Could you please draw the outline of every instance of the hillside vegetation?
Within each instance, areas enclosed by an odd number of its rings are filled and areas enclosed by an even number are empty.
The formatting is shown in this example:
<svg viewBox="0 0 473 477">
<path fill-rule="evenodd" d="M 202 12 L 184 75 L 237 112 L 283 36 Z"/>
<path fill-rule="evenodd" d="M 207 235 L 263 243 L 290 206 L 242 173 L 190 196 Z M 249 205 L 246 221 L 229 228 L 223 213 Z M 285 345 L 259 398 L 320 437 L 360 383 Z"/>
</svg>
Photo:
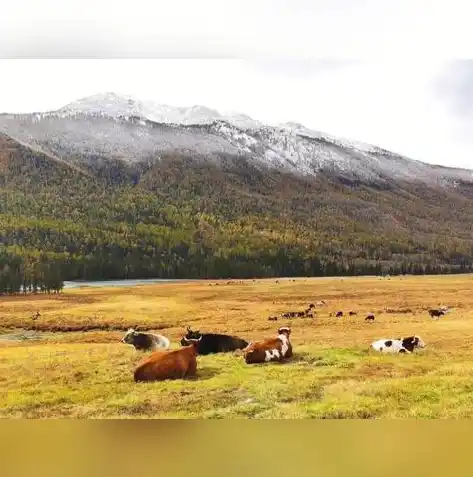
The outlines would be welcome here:
<svg viewBox="0 0 473 477">
<path fill-rule="evenodd" d="M 468 184 L 459 185 L 456 191 L 430 187 L 421 183 L 368 183 L 345 179 L 326 173 L 310 178 L 258 167 L 239 156 L 222 156 L 220 166 L 204 158 L 171 154 L 133 165 L 121 161 L 72 159 L 68 162 L 34 150 L 4 135 L 0 135 L 0 205 L 1 263 L 21 259 L 21 270 L 32 269 L 29 264 L 50 263 L 50 274 L 65 280 L 145 277 L 196 278 L 374 274 L 382 272 L 397 273 L 419 273 L 464 272 L 471 269 L 473 257 L 473 198 Z M 32 281 L 31 274 L 20 273 L 27 284 Z"/>
<path fill-rule="evenodd" d="M 68 290 L 58 295 L 34 295 L 2 298 L 0 308 L 5 330 L 0 332 L 0 384 L 5 393 L 0 393 L 0 417 L 27 418 L 348 418 L 473 418 L 473 387 L 471 376 L 473 361 L 473 296 L 471 292 L 472 275 L 443 277 L 344 278 L 281 280 L 247 280 L 233 283 L 200 281 L 194 283 L 149 285 L 130 288 L 88 288 Z M 295 357 L 285 364 L 246 365 L 238 353 L 198 357 L 198 376 L 196 380 L 138 384 L 133 382 L 133 368 L 146 356 L 120 341 L 126 328 L 132 324 L 167 335 L 175 348 L 187 325 L 202 331 L 230 333 L 251 340 L 273 336 L 279 326 L 291 325 Z M 382 355 L 369 350 L 370 343 L 376 339 L 414 335 L 419 334 L 428 346 L 410 355 Z M 317 318 L 268 321 L 268 316 L 292 310 L 302 310 L 319 299 L 325 300 L 328 306 L 317 308 Z M 428 317 L 427 308 L 445 304 L 452 307 L 452 311 L 437 321 Z M 42 316 L 34 323 L 43 333 L 12 328 L 32 327 L 31 310 L 39 310 Z M 357 316 L 335 319 L 330 313 L 351 310 L 359 312 Z M 71 327 L 87 329 L 90 324 L 96 327 L 88 332 L 55 332 Z M 366 324 L 364 316 L 373 311 L 377 320 Z"/>
</svg>

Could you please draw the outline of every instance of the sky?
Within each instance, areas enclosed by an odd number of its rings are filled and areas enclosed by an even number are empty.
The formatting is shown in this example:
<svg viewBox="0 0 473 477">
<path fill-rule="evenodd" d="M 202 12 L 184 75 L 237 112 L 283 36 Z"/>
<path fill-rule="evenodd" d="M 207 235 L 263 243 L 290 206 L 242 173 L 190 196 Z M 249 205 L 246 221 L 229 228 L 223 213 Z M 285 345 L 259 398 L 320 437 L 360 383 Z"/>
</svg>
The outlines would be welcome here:
<svg viewBox="0 0 473 477">
<path fill-rule="evenodd" d="M 145 1 L 71 0 L 67 2 L 18 0 L 2 7 L 0 19 L 0 112 L 29 112 L 55 109 L 79 98 L 98 93 L 111 91 L 176 106 L 204 105 L 222 112 L 237 111 L 267 123 L 294 121 L 316 130 L 376 145 L 426 162 L 455 167 L 473 167 L 473 41 L 468 2 L 457 0 L 440 1 L 434 0 L 253 0 Z"/>
</svg>

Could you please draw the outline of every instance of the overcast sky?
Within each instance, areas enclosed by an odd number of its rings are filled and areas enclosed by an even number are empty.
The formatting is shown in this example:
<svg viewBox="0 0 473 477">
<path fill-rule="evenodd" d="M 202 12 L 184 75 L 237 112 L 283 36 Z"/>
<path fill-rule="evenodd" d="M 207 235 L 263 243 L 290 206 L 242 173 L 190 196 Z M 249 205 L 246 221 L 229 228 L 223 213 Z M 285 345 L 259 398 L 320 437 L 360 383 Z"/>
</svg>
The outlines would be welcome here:
<svg viewBox="0 0 473 477">
<path fill-rule="evenodd" d="M 258 0 L 140 1 L 70 0 L 66 2 L 18 0 L 2 6 L 0 21 L 0 81 L 0 112 L 24 112 L 54 109 L 81 97 L 102 92 L 113 91 L 176 106 L 204 105 L 222 111 L 239 111 L 265 122 L 296 121 L 314 129 L 378 145 L 422 161 L 473 169 L 473 61 L 463 59 L 472 57 L 473 39 L 468 1 L 392 0 Z"/>
</svg>

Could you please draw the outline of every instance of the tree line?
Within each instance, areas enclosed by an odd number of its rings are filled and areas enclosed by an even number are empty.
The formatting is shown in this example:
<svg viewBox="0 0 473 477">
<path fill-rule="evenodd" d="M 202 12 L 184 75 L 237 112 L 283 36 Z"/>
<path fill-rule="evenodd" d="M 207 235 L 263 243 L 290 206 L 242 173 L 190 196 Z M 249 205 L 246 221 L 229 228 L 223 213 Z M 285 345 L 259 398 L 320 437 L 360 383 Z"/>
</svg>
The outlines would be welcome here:
<svg viewBox="0 0 473 477">
<path fill-rule="evenodd" d="M 18 255 L 11 253 L 4 249 L 0 249 L 0 294 L 35 293 L 58 293 L 63 289 L 64 283 L 62 277 L 63 272 L 59 263 L 42 256 L 37 259 L 27 256 Z"/>
<path fill-rule="evenodd" d="M 138 278 L 242 278 L 297 276 L 332 276 L 460 273 L 471 272 L 473 263 L 472 214 L 469 207 L 447 208 L 429 206 L 429 200 L 442 203 L 443 197 L 417 196 L 422 192 L 374 191 L 364 186 L 349 187 L 324 180 L 318 182 L 254 170 L 246 163 L 243 170 L 218 170 L 209 166 L 196 167 L 194 161 L 174 157 L 163 159 L 146 170 L 129 172 L 117 163 L 110 167 L 104 160 L 100 173 L 91 169 L 84 173 L 36 154 L 26 153 L 20 148 L 14 166 L 0 170 L 0 242 L 3 246 L 0 293 L 16 293 L 20 290 L 46 292 L 59 291 L 64 280 L 92 280 Z"/>
</svg>

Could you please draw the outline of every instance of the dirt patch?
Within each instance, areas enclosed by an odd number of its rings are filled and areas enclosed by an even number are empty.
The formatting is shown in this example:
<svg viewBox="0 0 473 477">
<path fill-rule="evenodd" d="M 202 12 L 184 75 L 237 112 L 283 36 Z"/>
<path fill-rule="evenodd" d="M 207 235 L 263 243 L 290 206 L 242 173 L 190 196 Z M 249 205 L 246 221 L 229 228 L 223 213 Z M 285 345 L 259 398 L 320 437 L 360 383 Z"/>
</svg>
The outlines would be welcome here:
<svg viewBox="0 0 473 477">
<path fill-rule="evenodd" d="M 45 323 L 43 324 L 40 323 L 36 324 L 23 326 L 23 329 L 29 331 L 39 331 L 55 333 L 58 332 L 64 333 L 69 332 L 103 331 L 125 331 L 131 328 L 133 328 L 138 331 L 159 330 L 170 328 L 170 324 L 166 323 L 139 325 L 131 323 L 123 324 L 111 324 L 107 323 L 101 324 L 88 324 L 66 325 Z"/>
<path fill-rule="evenodd" d="M 32 340 L 36 341 L 38 340 L 47 339 L 55 336 L 51 333 L 44 333 L 31 330 L 19 330 L 15 332 L 13 332 L 0 334 L 0 342 L 4 341 L 9 342 L 13 341 L 14 342 Z"/>
<path fill-rule="evenodd" d="M 397 308 L 399 309 L 391 308 L 386 308 L 384 311 L 384 313 L 391 314 L 403 314 L 414 313 L 414 311 L 410 308 Z"/>
</svg>

